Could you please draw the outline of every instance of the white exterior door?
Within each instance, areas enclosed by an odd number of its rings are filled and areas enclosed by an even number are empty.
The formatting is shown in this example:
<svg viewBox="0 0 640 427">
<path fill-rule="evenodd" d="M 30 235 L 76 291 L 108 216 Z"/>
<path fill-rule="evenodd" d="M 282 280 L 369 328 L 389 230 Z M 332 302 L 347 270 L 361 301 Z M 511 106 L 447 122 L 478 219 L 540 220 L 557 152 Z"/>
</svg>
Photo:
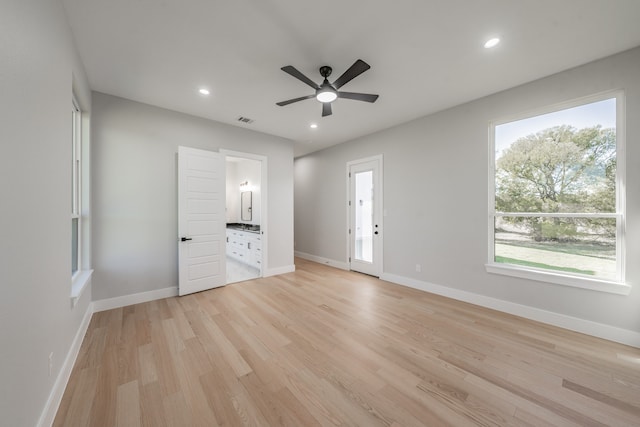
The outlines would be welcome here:
<svg viewBox="0 0 640 427">
<path fill-rule="evenodd" d="M 365 159 L 348 163 L 349 197 L 349 228 L 348 233 L 349 237 L 350 269 L 356 271 L 379 277 L 382 271 L 382 190 L 381 167 L 382 160 L 381 155 L 373 158 Z"/>
<path fill-rule="evenodd" d="M 222 154 L 180 146 L 178 153 L 178 199 L 179 295 L 184 295 L 225 285 L 226 281 L 225 257 L 226 231 L 225 206 L 225 159 Z"/>
</svg>

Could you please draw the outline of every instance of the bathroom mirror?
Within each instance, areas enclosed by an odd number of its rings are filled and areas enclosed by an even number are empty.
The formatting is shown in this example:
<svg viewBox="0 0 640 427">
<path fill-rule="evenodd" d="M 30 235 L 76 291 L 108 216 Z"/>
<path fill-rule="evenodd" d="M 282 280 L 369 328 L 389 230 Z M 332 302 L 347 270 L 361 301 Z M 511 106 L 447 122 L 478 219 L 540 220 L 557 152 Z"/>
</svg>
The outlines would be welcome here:
<svg viewBox="0 0 640 427">
<path fill-rule="evenodd" d="M 241 221 L 252 221 L 252 191 L 241 192 Z"/>
</svg>

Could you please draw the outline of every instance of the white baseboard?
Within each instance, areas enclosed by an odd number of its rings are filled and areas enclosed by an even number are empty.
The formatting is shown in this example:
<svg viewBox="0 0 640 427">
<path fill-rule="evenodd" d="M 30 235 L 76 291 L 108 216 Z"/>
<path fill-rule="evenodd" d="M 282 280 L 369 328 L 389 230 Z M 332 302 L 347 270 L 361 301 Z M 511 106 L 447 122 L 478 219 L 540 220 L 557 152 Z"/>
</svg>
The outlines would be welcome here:
<svg viewBox="0 0 640 427">
<path fill-rule="evenodd" d="M 523 305 L 448 287 L 388 273 L 383 273 L 380 278 L 386 281 L 473 304 L 496 310 L 570 330 L 601 338 L 635 347 L 640 349 L 640 333 L 633 331 L 574 317 L 556 313 L 533 307 Z"/>
<path fill-rule="evenodd" d="M 123 307 L 135 304 L 147 302 L 165 298 L 173 297 L 178 295 L 178 287 L 169 287 L 161 289 L 117 297 L 99 300 L 93 302 L 94 312 L 98 312 Z"/>
<path fill-rule="evenodd" d="M 288 265 L 290 266 L 286 266 L 269 269 L 265 269 L 263 273 L 263 277 L 267 277 L 294 272 L 295 270 L 295 265 Z"/>
<path fill-rule="evenodd" d="M 39 427 L 48 427 L 52 425 L 54 421 L 65 390 L 78 355 L 85 335 L 87 331 L 93 312 L 93 303 L 89 303 L 80 325 L 61 368 L 37 425 Z"/>
<path fill-rule="evenodd" d="M 311 261 L 331 266 L 332 267 L 348 271 L 350 269 L 348 263 L 334 260 L 309 254 L 303 252 L 295 251 L 295 256 Z"/>
</svg>

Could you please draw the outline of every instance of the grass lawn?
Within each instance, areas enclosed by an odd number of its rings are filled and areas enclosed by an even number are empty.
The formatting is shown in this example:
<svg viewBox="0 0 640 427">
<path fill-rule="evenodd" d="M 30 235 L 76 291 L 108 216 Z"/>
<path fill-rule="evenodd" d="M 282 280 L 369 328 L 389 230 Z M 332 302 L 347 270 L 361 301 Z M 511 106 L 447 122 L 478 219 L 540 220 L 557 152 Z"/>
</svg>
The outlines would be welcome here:
<svg viewBox="0 0 640 427">
<path fill-rule="evenodd" d="M 495 256 L 495 262 L 527 266 L 531 267 L 561 271 L 583 274 L 588 275 L 595 275 L 595 272 L 590 270 L 583 270 L 574 268 L 557 266 L 517 259 L 499 256 Z"/>
<path fill-rule="evenodd" d="M 608 244 L 589 242 L 571 242 L 569 243 L 551 242 L 519 241 L 517 240 L 496 238 L 496 243 L 501 243 L 513 246 L 545 250 L 554 252 L 572 254 L 612 260 L 616 260 L 616 250 L 615 241 Z"/>
</svg>

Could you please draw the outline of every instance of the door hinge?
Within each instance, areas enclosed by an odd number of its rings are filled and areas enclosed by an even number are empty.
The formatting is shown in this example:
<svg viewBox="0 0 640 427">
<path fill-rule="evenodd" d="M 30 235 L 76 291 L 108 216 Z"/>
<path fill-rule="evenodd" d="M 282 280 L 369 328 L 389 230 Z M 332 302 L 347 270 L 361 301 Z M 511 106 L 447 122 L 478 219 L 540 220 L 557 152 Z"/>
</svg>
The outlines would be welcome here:
<svg viewBox="0 0 640 427">
<path fill-rule="evenodd" d="M 348 234 L 351 234 L 351 229 L 349 229 L 348 232 Z"/>
<path fill-rule="evenodd" d="M 349 257 L 349 262 L 351 262 L 351 257 Z"/>
<path fill-rule="evenodd" d="M 348 177 L 351 178 L 351 172 L 349 172 Z"/>
<path fill-rule="evenodd" d="M 348 201 L 348 205 L 351 206 L 351 201 Z"/>
</svg>

